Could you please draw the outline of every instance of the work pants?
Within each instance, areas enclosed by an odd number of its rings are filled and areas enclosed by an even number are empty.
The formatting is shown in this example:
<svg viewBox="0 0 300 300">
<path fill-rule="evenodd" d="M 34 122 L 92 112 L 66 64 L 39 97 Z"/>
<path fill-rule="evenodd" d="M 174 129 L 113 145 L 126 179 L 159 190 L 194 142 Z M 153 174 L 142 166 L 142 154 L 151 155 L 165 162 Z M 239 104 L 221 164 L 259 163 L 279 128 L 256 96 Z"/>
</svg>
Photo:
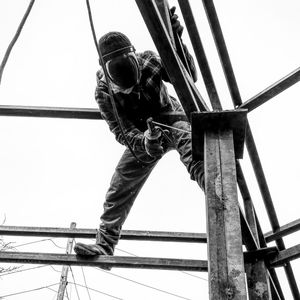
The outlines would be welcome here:
<svg viewBox="0 0 300 300">
<path fill-rule="evenodd" d="M 121 158 L 115 170 L 106 197 L 104 204 L 104 211 L 101 217 L 101 222 L 96 243 L 100 244 L 109 256 L 113 254 L 114 248 L 118 241 L 122 226 L 124 223 L 137 196 L 159 159 L 154 160 L 144 151 L 135 153 L 142 161 L 148 161 L 148 164 L 143 164 L 134 157 L 129 149 L 126 149 Z M 177 150 L 180 156 L 182 162 L 190 173 L 191 179 L 196 181 L 203 190 L 204 188 L 204 167 L 202 161 L 192 161 L 192 155 L 191 136 L 189 123 L 185 121 L 178 121 L 171 125 L 176 128 L 189 132 L 185 132 L 174 129 L 170 129 L 168 135 L 169 139 L 164 138 L 163 141 L 164 154 L 173 149 Z"/>
</svg>

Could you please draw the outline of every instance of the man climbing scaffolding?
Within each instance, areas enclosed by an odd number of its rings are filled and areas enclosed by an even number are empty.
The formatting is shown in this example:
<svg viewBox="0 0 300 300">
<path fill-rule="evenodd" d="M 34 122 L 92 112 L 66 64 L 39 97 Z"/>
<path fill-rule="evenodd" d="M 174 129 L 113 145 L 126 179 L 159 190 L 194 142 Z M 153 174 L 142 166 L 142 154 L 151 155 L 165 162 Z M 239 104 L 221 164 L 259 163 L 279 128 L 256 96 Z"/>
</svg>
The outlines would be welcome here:
<svg viewBox="0 0 300 300">
<path fill-rule="evenodd" d="M 127 36 L 119 32 L 109 32 L 99 39 L 99 49 L 102 56 L 102 68 L 97 73 L 97 85 L 95 95 L 103 119 L 107 122 L 110 129 L 114 134 L 118 142 L 127 147 L 116 168 L 109 187 L 104 204 L 104 211 L 101 217 L 101 222 L 95 244 L 76 243 L 74 250 L 77 255 L 89 256 L 102 255 L 113 255 L 115 247 L 119 239 L 121 229 L 138 194 L 156 164 L 165 153 L 173 149 L 177 150 L 192 179 L 196 181 L 203 190 L 204 188 L 204 173 L 202 161 L 193 161 L 192 154 L 190 124 L 185 121 L 178 121 L 168 124 L 171 128 L 168 132 L 152 126 L 149 118 L 155 119 L 162 113 L 178 111 L 183 111 L 180 102 L 168 94 L 167 89 L 163 81 L 170 82 L 169 78 L 163 66 L 160 58 L 152 51 L 146 51 L 142 53 L 136 53 L 134 48 Z M 171 23 L 174 31 L 181 37 L 183 29 L 175 13 L 175 8 L 171 8 Z M 184 45 L 185 53 L 194 81 L 198 80 L 193 59 Z"/>
</svg>

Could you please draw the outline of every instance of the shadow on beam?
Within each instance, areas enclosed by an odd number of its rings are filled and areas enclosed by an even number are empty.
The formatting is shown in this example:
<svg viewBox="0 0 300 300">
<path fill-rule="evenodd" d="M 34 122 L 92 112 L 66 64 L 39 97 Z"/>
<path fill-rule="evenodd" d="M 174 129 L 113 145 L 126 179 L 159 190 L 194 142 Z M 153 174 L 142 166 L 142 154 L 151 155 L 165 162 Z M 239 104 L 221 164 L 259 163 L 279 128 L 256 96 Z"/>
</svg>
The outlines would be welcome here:
<svg viewBox="0 0 300 300">
<path fill-rule="evenodd" d="M 81 266 L 102 267 L 134 268 L 145 269 L 175 270 L 188 271 L 208 272 L 208 265 L 207 261 L 201 260 L 191 260 L 160 258 L 138 257 L 114 256 L 99 256 L 91 258 L 85 258 L 74 255 L 50 253 L 10 252 L 0 252 L 0 262 L 6 263 L 35 264 L 65 265 Z"/>
</svg>

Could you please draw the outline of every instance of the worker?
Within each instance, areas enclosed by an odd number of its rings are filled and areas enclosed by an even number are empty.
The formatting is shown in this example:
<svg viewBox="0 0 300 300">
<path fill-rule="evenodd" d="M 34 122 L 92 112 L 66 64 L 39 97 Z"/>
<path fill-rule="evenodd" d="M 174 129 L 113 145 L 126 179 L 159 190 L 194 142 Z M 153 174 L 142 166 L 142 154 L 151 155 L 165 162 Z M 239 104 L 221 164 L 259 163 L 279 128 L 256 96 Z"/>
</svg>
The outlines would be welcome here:
<svg viewBox="0 0 300 300">
<path fill-rule="evenodd" d="M 161 113 L 183 111 L 180 101 L 168 94 L 167 88 L 163 81 L 170 82 L 169 78 L 159 56 L 151 51 L 136 53 L 133 45 L 125 34 L 118 32 L 110 32 L 99 38 L 99 48 L 105 64 L 97 73 L 97 85 L 95 93 L 95 97 L 100 109 L 101 116 L 106 122 L 119 143 L 127 146 L 114 172 L 104 203 L 104 211 L 101 217 L 101 223 L 96 238 L 96 244 L 76 243 L 74 249 L 75 253 L 82 256 L 113 255 L 115 247 L 119 240 L 121 229 L 138 194 L 154 167 L 164 154 L 170 150 L 176 149 L 192 180 L 196 181 L 203 190 L 204 188 L 204 178 L 203 161 L 193 161 L 192 154 L 190 124 L 186 121 L 177 121 L 168 125 L 172 127 L 168 132 L 160 130 L 153 135 L 147 128 L 147 120 L 151 117 L 155 120 Z M 183 28 L 174 12 L 176 8 L 171 8 L 171 23 L 174 31 L 181 37 Z M 184 45 L 185 52 L 194 81 L 198 79 L 193 59 Z M 108 85 L 109 83 L 114 96 L 114 103 L 112 102 L 109 92 Z M 102 68 L 106 69 L 107 79 Z M 117 111 L 117 115 L 113 107 L 113 103 Z"/>
</svg>

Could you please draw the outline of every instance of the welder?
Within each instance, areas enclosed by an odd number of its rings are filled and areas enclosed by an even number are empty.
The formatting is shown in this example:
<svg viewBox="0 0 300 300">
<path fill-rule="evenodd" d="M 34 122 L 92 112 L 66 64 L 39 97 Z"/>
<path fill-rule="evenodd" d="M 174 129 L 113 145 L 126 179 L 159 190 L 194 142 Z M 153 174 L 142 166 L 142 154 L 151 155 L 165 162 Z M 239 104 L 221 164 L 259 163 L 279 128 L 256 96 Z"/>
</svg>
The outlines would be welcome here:
<svg viewBox="0 0 300 300">
<path fill-rule="evenodd" d="M 114 172 L 105 200 L 103 213 L 95 244 L 76 243 L 74 250 L 77 255 L 87 256 L 104 255 L 113 255 L 115 246 L 118 242 L 122 226 L 138 194 L 154 167 L 164 154 L 173 149 L 177 150 L 181 160 L 190 174 L 191 179 L 196 181 L 203 190 L 204 188 L 204 177 L 203 162 L 192 160 L 191 133 L 190 124 L 186 121 L 178 121 L 168 124 L 169 128 L 167 131 L 154 126 L 151 118 L 155 119 L 162 113 L 184 111 L 179 101 L 170 95 L 164 82 L 171 82 L 160 58 L 156 53 L 149 51 L 138 53 L 126 35 L 120 32 L 109 32 L 99 39 L 99 49 L 102 56 L 101 68 L 97 73 L 97 85 L 95 93 L 95 98 L 98 104 L 102 118 L 106 121 L 111 131 L 115 135 L 117 142 L 127 146 Z M 174 31 L 181 37 L 183 28 L 179 21 L 174 8 L 171 8 L 171 23 Z M 197 74 L 192 56 L 184 45 L 184 50 L 194 81 L 197 81 Z"/>
</svg>

